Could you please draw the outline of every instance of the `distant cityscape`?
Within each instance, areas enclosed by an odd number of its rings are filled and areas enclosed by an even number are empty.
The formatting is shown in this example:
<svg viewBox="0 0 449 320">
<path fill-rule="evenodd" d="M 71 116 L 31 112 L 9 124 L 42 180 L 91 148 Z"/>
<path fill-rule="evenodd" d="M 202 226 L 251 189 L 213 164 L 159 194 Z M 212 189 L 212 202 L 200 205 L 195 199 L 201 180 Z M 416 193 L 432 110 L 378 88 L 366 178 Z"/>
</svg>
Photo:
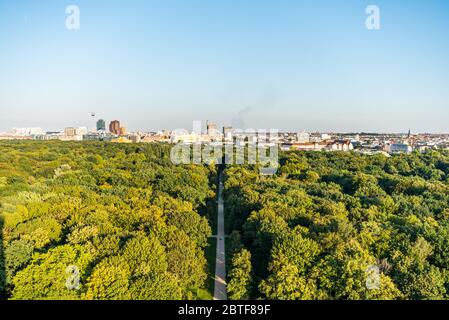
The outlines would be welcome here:
<svg viewBox="0 0 449 320">
<path fill-rule="evenodd" d="M 39 127 L 31 128 L 14 128 L 10 132 L 0 133 L 0 140 L 33 140 L 88 141 L 104 141 L 114 143 L 160 143 L 175 144 L 179 143 L 190 144 L 200 143 L 205 144 L 222 142 L 223 143 L 254 143 L 268 147 L 276 145 L 283 151 L 301 150 L 308 151 L 353 151 L 368 154 L 384 154 L 388 156 L 392 154 L 403 153 L 410 153 L 414 151 L 424 152 L 429 149 L 449 149 L 449 134 L 432 134 L 424 133 L 418 134 L 406 133 L 343 133 L 321 132 L 282 132 L 261 134 L 256 132 L 238 130 L 230 126 L 224 126 L 220 130 L 217 124 L 207 121 L 205 131 L 195 130 L 191 132 L 176 130 L 166 130 L 151 132 L 128 132 L 119 120 L 110 121 L 107 128 L 105 120 L 99 119 L 96 123 L 96 127 L 90 130 L 86 127 L 67 127 L 61 131 L 46 131 Z"/>
</svg>

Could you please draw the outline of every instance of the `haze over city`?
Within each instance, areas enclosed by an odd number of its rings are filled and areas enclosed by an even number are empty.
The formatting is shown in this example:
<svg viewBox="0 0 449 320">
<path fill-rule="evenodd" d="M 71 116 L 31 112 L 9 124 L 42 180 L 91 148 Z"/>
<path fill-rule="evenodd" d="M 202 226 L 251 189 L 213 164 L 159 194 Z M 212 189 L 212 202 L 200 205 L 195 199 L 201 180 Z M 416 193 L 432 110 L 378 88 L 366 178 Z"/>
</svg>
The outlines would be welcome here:
<svg viewBox="0 0 449 320">
<path fill-rule="evenodd" d="M 209 119 L 220 124 L 244 128 L 274 128 L 284 131 L 394 132 L 448 132 L 449 106 L 449 45 L 446 32 L 449 26 L 447 1 L 374 1 L 380 9 L 381 30 L 368 30 L 365 26 L 367 1 L 254 1 L 137 1 L 73 1 L 80 9 L 80 30 L 70 32 L 65 26 L 67 1 L 40 0 L 0 1 L 0 132 L 16 127 L 41 127 L 47 130 L 59 130 L 69 126 L 95 126 L 90 120 L 91 111 L 106 120 L 121 119 L 131 131 L 182 128 L 191 129 L 193 120 Z"/>
</svg>

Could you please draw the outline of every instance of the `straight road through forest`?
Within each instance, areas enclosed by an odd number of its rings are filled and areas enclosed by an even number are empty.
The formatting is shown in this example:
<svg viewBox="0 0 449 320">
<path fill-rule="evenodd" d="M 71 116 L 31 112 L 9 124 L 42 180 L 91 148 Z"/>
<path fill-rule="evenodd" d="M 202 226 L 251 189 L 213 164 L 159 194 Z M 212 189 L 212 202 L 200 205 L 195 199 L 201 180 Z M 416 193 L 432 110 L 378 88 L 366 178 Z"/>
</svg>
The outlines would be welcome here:
<svg viewBox="0 0 449 320">
<path fill-rule="evenodd" d="M 222 175 L 220 175 L 218 203 L 218 216 L 217 235 L 216 262 L 215 279 L 214 300 L 227 300 L 226 279 L 225 249 L 225 241 L 224 218 L 224 212 L 223 189 L 224 188 L 223 183 Z"/>
</svg>

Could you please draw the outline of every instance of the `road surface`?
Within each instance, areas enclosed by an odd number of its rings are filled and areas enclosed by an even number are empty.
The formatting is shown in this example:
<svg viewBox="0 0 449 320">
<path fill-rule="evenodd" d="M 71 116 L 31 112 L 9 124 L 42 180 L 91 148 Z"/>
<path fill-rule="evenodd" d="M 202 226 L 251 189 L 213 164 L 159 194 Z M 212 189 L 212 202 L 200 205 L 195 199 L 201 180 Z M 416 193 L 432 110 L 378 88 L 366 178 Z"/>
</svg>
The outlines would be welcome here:
<svg viewBox="0 0 449 320">
<path fill-rule="evenodd" d="M 217 239 L 216 264 L 215 279 L 214 300 L 227 300 L 226 279 L 225 251 L 225 241 L 224 218 L 224 213 L 223 188 L 223 183 L 221 175 L 220 178 L 219 188 L 218 205 L 218 216 Z"/>
</svg>

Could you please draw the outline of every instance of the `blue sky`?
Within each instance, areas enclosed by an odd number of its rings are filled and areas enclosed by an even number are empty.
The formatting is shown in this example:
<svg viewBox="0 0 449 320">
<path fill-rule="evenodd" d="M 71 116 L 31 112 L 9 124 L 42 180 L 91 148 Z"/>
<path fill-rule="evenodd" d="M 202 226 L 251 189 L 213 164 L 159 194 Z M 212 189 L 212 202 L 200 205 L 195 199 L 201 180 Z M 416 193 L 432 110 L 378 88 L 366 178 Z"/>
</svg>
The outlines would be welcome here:
<svg viewBox="0 0 449 320">
<path fill-rule="evenodd" d="M 309 0 L 70 0 L 0 0 L 0 132 L 15 127 L 39 126 L 51 130 L 72 126 L 93 125 L 89 115 L 92 110 L 107 121 L 118 119 L 130 130 L 153 130 L 167 128 L 191 128 L 193 120 L 212 120 L 220 124 L 251 128 L 293 130 L 406 132 L 409 128 L 414 132 L 449 132 L 449 2 L 444 0 Z M 71 4 L 79 5 L 81 13 L 81 31 L 70 31 L 65 28 L 65 7 Z M 382 30 L 372 31 L 365 29 L 365 8 L 372 3 L 380 7 Z"/>
</svg>

